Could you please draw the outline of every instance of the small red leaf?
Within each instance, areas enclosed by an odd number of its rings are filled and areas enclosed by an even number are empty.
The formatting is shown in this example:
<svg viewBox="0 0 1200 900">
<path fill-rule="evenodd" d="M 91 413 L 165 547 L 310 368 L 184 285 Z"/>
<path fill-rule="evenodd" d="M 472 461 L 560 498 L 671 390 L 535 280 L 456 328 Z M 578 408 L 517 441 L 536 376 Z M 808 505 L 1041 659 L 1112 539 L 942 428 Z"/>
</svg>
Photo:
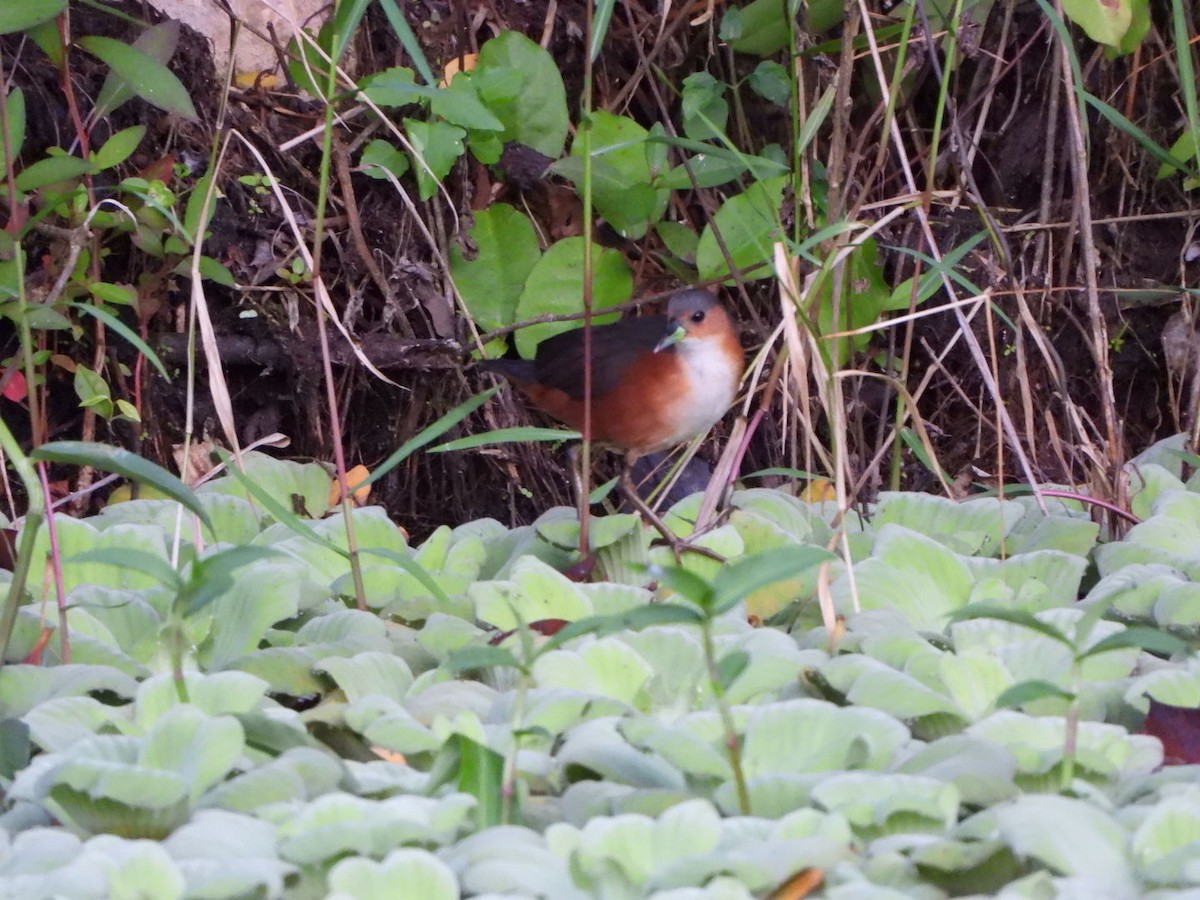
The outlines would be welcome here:
<svg viewBox="0 0 1200 900">
<path fill-rule="evenodd" d="M 21 371 L 14 369 L 5 373 L 0 379 L 3 384 L 2 396 L 7 399 L 16 402 L 24 400 L 28 393 L 28 389 L 26 379 Z"/>
<path fill-rule="evenodd" d="M 1151 699 L 1149 712 L 1144 722 L 1143 733 L 1156 737 L 1163 743 L 1165 763 L 1169 765 L 1180 765 L 1200 763 L 1200 709 L 1171 706 Z"/>
</svg>

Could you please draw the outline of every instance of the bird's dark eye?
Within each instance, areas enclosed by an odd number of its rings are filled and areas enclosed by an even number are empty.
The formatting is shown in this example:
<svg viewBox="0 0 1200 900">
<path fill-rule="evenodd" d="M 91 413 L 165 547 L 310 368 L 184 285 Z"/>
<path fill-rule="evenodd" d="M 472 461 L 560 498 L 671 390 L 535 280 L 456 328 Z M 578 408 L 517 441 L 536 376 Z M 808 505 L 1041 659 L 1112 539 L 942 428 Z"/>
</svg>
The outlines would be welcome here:
<svg viewBox="0 0 1200 900">
<path fill-rule="evenodd" d="M 696 310 L 690 317 L 692 322 L 698 324 L 704 320 L 705 316 L 705 312 L 702 310 Z"/>
</svg>

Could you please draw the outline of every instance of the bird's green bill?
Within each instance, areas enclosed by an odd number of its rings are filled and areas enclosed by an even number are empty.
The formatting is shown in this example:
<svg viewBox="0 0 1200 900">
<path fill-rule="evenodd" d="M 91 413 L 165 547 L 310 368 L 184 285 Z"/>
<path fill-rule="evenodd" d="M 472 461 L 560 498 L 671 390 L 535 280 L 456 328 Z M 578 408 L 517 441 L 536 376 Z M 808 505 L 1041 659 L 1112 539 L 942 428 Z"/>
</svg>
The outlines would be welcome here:
<svg viewBox="0 0 1200 900">
<path fill-rule="evenodd" d="M 655 353 L 659 352 L 681 341 L 686 335 L 686 331 L 683 326 L 677 324 L 675 328 L 661 339 L 654 348 Z"/>
</svg>

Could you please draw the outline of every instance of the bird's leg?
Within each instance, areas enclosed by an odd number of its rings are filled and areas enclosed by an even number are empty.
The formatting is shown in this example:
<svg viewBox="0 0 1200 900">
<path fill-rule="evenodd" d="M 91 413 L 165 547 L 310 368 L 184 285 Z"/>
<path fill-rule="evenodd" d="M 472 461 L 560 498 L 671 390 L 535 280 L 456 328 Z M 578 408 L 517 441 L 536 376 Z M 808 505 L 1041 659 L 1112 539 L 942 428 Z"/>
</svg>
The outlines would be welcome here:
<svg viewBox="0 0 1200 900">
<path fill-rule="evenodd" d="M 632 469 L 638 454 L 631 453 L 626 456 L 619 481 L 620 490 L 627 500 L 658 532 L 671 548 L 677 563 L 681 562 L 681 552 L 688 551 L 702 555 L 723 563 L 725 558 L 706 548 L 693 546 L 687 541 L 673 534 L 661 519 L 640 496 L 632 479 Z"/>
<path fill-rule="evenodd" d="M 577 513 L 580 525 L 579 550 L 581 557 L 587 557 L 590 551 L 590 544 L 588 523 L 590 510 L 588 501 L 589 497 L 586 481 L 581 470 L 581 462 L 578 444 L 572 444 L 569 448 L 567 454 L 571 472 L 571 480 L 576 499 Z"/>
</svg>

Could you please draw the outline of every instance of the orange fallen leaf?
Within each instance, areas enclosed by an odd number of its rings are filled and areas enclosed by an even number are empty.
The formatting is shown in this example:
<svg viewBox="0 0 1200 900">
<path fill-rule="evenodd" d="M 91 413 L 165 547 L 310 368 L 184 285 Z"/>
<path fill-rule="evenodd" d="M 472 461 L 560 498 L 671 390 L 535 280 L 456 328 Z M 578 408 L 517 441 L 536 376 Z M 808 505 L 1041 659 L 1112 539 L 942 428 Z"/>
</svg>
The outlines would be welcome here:
<svg viewBox="0 0 1200 900">
<path fill-rule="evenodd" d="M 446 64 L 443 69 L 442 80 L 439 87 L 445 87 L 452 82 L 455 75 L 460 71 L 472 71 L 476 66 L 477 54 L 464 54 L 460 57 L 453 57 Z"/>
<path fill-rule="evenodd" d="M 346 472 L 346 483 L 356 506 L 364 506 L 370 494 L 371 485 L 362 483 L 370 477 L 370 470 L 361 464 Z M 342 498 L 339 482 L 335 479 L 330 486 L 329 506 L 335 506 L 341 502 Z"/>
<path fill-rule="evenodd" d="M 372 746 L 370 750 L 384 761 L 402 765 L 406 764 L 406 759 L 403 754 L 378 746 Z"/>
</svg>

